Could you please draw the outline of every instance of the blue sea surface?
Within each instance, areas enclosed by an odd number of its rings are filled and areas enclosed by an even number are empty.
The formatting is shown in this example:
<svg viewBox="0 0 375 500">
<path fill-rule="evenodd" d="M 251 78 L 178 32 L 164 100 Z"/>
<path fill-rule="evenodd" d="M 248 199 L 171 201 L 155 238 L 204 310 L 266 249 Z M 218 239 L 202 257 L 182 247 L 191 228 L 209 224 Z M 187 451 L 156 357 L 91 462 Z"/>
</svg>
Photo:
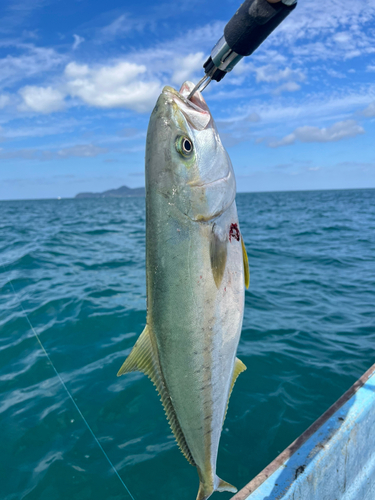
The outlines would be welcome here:
<svg viewBox="0 0 375 500">
<path fill-rule="evenodd" d="M 198 488 L 197 470 L 188 464 L 175 443 L 155 389 L 144 375 L 136 373 L 117 378 L 116 373 L 146 324 L 145 255 L 145 210 L 143 197 L 119 199 L 85 199 L 0 202 L 0 499 L 5 500 L 117 500 L 130 498 L 65 391 L 32 331 L 33 327 L 78 406 L 105 451 L 136 500 L 195 500 Z M 375 362 L 375 190 L 329 191 L 238 194 L 237 201 L 241 228 L 248 252 L 251 276 L 238 355 L 247 366 L 234 388 L 222 434 L 218 460 L 218 476 L 241 488 L 297 437 Z M 213 498 L 227 500 L 231 494 L 215 493 Z"/>
</svg>

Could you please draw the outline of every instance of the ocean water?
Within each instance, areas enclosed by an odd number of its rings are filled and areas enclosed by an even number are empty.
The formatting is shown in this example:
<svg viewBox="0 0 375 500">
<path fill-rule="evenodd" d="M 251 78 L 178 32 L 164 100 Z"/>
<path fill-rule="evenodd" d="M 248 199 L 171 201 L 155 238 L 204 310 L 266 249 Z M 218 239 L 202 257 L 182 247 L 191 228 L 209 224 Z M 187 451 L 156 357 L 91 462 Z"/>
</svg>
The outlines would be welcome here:
<svg viewBox="0 0 375 500">
<path fill-rule="evenodd" d="M 145 375 L 133 374 L 117 378 L 116 373 L 146 323 L 145 272 L 145 221 L 144 198 L 0 202 L 0 499 L 5 500 L 117 500 L 130 498 L 105 458 L 61 384 L 31 330 L 32 325 L 77 404 L 135 500 L 194 500 L 198 489 L 198 475 L 181 454 L 170 432 L 157 393 Z M 218 460 L 218 475 L 240 488 L 246 484 L 315 420 L 375 361 L 375 190 L 239 194 L 237 199 L 240 222 L 249 257 L 251 276 L 238 355 L 248 367 L 235 384 L 222 436 Z M 216 492 L 213 498 L 229 499 L 231 494 Z"/>
</svg>

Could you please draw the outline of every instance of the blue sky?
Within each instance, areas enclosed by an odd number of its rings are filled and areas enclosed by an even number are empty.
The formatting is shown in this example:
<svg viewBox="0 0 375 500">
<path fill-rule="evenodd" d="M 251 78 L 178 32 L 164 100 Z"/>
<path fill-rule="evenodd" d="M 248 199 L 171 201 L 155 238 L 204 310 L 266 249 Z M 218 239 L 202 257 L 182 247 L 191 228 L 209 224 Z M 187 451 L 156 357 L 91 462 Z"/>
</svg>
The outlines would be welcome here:
<svg viewBox="0 0 375 500">
<path fill-rule="evenodd" d="M 144 185 L 144 148 L 149 115 L 163 86 L 167 84 L 179 87 L 187 79 L 196 82 L 203 74 L 202 65 L 241 1 L 186 0 L 161 2 L 112 0 L 2 0 L 0 9 L 0 199 L 70 197 L 81 191 L 100 191 L 125 185 L 133 187 Z M 252 57 L 247 58 L 219 83 L 213 82 L 204 93 L 236 172 L 238 191 L 251 191 L 375 187 L 375 0 L 300 0 L 296 9 Z"/>
</svg>

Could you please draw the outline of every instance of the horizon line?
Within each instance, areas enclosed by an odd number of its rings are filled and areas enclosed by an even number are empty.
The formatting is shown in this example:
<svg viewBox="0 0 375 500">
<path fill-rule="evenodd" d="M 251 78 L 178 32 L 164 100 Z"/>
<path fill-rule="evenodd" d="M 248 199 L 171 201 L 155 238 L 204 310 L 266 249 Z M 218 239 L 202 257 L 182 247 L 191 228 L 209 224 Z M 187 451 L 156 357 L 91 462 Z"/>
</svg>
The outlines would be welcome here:
<svg viewBox="0 0 375 500">
<path fill-rule="evenodd" d="M 331 188 L 309 189 L 269 190 L 270 191 L 238 191 L 235 195 L 242 194 L 282 193 L 299 192 L 307 192 L 330 191 L 342 191 L 365 190 L 375 190 L 375 187 L 362 187 L 358 188 Z M 99 199 L 110 198 L 135 198 L 146 197 L 142 195 L 138 196 L 110 196 L 90 198 L 63 197 L 43 198 L 27 198 L 5 199 L 0 199 L 0 202 L 23 201 L 46 201 L 57 200 L 55 201 L 68 200 Z M 139 189 L 145 186 L 141 186 L 137 188 L 129 188 L 132 189 Z M 111 188 L 115 190 L 120 188 Z"/>
</svg>

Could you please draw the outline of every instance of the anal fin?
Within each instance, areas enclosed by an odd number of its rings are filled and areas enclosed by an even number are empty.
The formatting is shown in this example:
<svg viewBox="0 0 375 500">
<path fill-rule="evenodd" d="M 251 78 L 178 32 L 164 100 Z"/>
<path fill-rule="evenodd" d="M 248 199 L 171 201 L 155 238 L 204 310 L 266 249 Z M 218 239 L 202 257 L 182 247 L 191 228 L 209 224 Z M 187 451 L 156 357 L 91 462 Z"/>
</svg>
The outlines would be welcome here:
<svg viewBox="0 0 375 500">
<path fill-rule="evenodd" d="M 169 424 L 179 446 L 186 459 L 193 465 L 196 465 L 187 444 L 179 423 L 171 400 L 169 395 L 161 368 L 159 356 L 155 336 L 147 324 L 144 330 L 138 339 L 131 352 L 121 367 L 117 375 L 117 377 L 130 372 L 139 371 L 144 373 L 154 384 L 160 396 Z"/>
<path fill-rule="evenodd" d="M 246 365 L 238 358 L 236 356 L 235 363 L 232 377 L 230 389 L 227 402 L 226 410 L 225 414 L 224 419 L 225 420 L 228 408 L 229 402 L 230 397 L 235 383 L 237 379 L 240 374 L 241 373 L 247 369 Z"/>
</svg>

